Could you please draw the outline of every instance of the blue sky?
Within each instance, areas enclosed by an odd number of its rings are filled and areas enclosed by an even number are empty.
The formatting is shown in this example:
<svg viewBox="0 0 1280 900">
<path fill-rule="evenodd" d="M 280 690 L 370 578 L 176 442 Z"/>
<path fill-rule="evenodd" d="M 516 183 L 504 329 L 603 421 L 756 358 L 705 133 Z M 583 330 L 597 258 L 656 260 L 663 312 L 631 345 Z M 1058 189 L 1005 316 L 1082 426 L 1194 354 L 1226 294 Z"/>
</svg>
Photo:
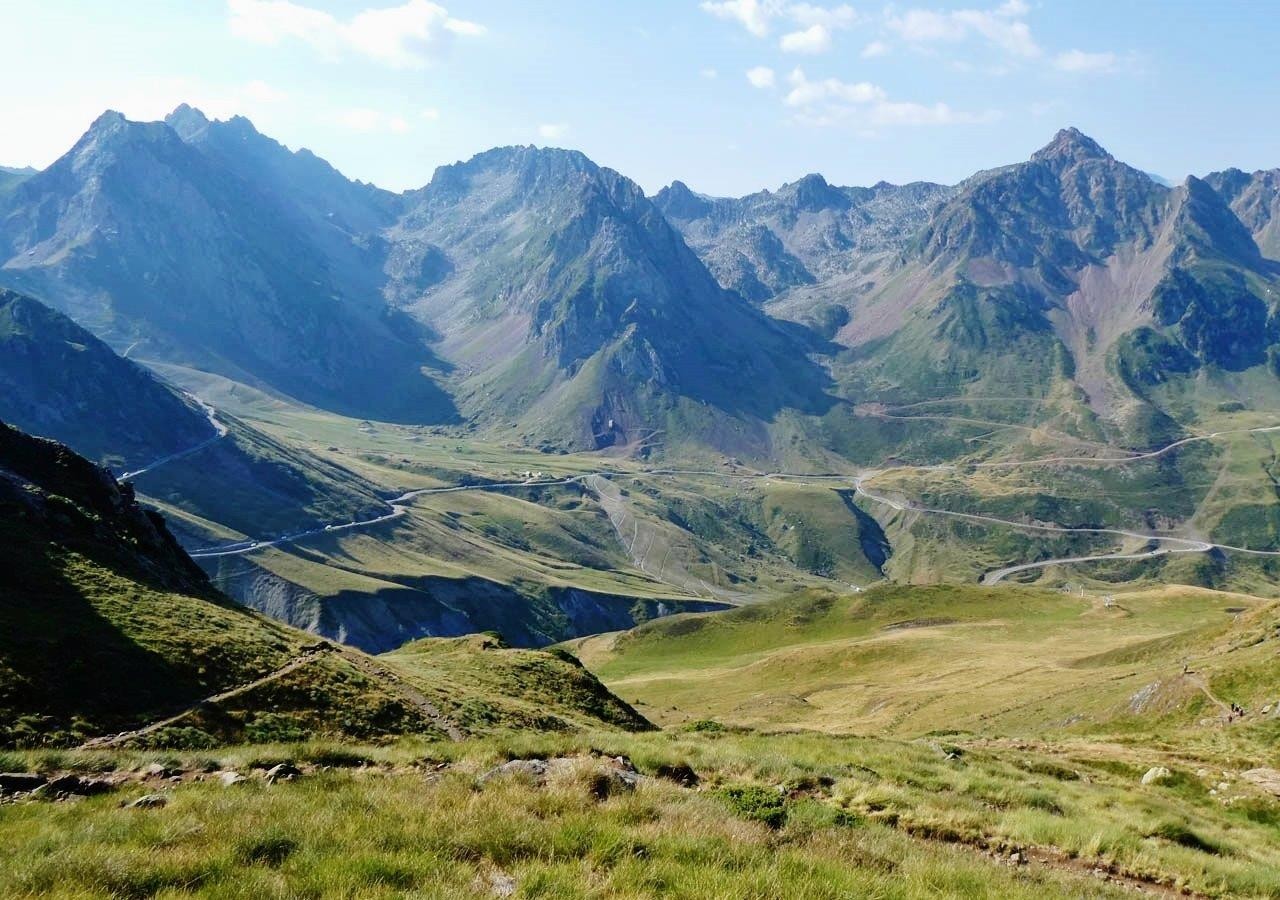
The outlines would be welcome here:
<svg viewBox="0 0 1280 900">
<path fill-rule="evenodd" d="M 743 194 L 818 171 L 840 185 L 921 179 L 954 182 L 976 170 L 1023 159 L 1065 125 L 1077 125 L 1132 165 L 1175 179 L 1233 165 L 1246 169 L 1280 167 L 1280 69 L 1274 61 L 1280 26 L 1273 1 L 1015 0 L 892 3 L 761 0 L 650 0 L 644 3 L 576 0 L 180 0 L 5 0 L 3 50 L 11 87 L 0 93 L 0 164 L 44 166 L 66 150 L 101 110 L 115 107 L 133 118 L 157 118 L 185 99 L 221 119 L 239 111 L 290 147 L 307 146 L 349 174 L 396 190 L 423 185 L 437 166 L 503 143 L 573 146 L 654 190 L 676 178 L 707 194 Z"/>
</svg>

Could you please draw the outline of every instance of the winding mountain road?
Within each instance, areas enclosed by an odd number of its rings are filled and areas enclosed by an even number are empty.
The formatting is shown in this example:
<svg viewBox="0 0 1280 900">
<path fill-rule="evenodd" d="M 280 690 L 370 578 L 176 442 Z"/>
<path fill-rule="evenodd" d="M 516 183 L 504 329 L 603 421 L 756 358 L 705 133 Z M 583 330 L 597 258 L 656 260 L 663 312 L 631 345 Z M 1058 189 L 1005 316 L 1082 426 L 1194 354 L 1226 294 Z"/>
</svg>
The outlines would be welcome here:
<svg viewBox="0 0 1280 900">
<path fill-rule="evenodd" d="M 195 445 L 160 458 L 140 469 L 123 473 L 117 478 L 121 481 L 131 480 L 168 463 L 197 453 L 227 436 L 229 428 L 217 418 L 216 410 L 212 406 L 200 399 L 190 394 L 184 395 L 200 406 L 216 434 L 206 440 Z"/>
<path fill-rule="evenodd" d="M 731 472 L 706 469 L 655 469 L 633 472 L 602 470 L 554 479 L 467 484 L 411 490 L 387 501 L 388 512 L 363 520 L 331 524 L 264 540 L 240 541 L 191 551 L 192 558 L 205 559 L 244 555 L 313 537 L 361 529 L 398 519 L 408 514 L 408 504 L 418 497 L 473 491 L 503 491 L 579 484 L 599 487 L 598 479 L 638 481 L 679 477 L 707 477 L 748 480 L 835 480 L 849 483 L 857 495 L 897 511 L 917 513 L 1038 532 L 1099 534 L 1144 541 L 1159 545 L 1137 553 L 1118 552 L 1041 560 L 1001 568 L 983 575 L 982 584 L 992 585 L 1015 573 L 1052 566 L 1110 560 L 1141 560 L 1170 554 L 1206 552 L 1214 549 L 1260 556 L 1280 556 L 1280 551 L 1253 549 L 1169 535 L 1108 528 L 1063 526 L 1015 521 L 992 516 L 926 507 L 868 491 L 867 481 L 899 471 L 936 472 L 1068 464 L 1118 465 L 1153 459 L 1189 444 L 1243 434 L 1280 432 L 1280 424 L 1253 428 L 1219 431 L 1180 439 L 1155 450 L 1113 457 L 1067 456 L 967 464 L 903 465 L 851 475 L 846 473 Z M 122 480 L 144 474 L 164 464 L 192 454 L 225 437 L 228 431 L 211 406 L 195 397 L 217 433 L 205 442 L 157 460 L 144 468 L 122 475 Z"/>
</svg>

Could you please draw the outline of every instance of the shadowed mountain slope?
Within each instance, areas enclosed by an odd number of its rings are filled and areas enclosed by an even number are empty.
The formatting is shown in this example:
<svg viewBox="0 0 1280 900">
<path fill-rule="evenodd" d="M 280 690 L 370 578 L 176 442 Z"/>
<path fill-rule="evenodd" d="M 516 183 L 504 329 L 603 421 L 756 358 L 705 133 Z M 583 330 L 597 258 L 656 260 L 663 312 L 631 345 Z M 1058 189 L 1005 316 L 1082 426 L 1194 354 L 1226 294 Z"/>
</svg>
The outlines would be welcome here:
<svg viewBox="0 0 1280 900">
<path fill-rule="evenodd" d="M 259 160 L 270 152 L 248 141 L 238 161 L 221 140 L 209 154 L 186 142 L 166 123 L 134 123 L 111 111 L 101 116 L 68 154 L 0 197 L 0 280 L 43 297 L 117 348 L 137 345 L 139 356 L 192 364 L 278 390 L 302 400 L 339 411 L 405 421 L 438 421 L 452 417 L 452 405 L 422 368 L 432 360 L 414 323 L 389 313 L 370 289 L 361 297 L 353 263 L 337 259 L 336 241 L 319 239 L 314 222 L 271 190 L 284 166 L 268 170 Z"/>
</svg>

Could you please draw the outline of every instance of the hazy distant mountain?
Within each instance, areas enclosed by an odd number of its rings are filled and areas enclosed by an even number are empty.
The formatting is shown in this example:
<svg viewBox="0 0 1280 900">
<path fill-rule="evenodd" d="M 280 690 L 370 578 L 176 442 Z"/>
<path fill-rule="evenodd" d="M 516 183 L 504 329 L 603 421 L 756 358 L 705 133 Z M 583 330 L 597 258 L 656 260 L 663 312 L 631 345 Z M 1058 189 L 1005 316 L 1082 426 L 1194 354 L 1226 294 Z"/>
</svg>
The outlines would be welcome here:
<svg viewBox="0 0 1280 900">
<path fill-rule="evenodd" d="M 1152 386 L 1199 370 L 1238 371 L 1263 364 L 1278 335 L 1269 285 L 1275 284 L 1276 268 L 1261 256 L 1248 230 L 1209 185 L 1195 178 L 1172 190 L 1108 155 L 1093 139 L 1067 128 L 1028 161 L 972 178 L 934 214 L 897 264 L 879 271 L 869 292 L 849 305 L 850 321 L 839 334 L 845 344 L 875 349 L 864 357 L 862 378 L 897 384 L 903 395 L 956 395 L 977 385 L 993 393 L 1017 383 L 1019 395 L 1044 396 L 1055 382 L 1074 382 L 1098 416 L 1147 436 L 1161 417 L 1147 404 Z"/>
<path fill-rule="evenodd" d="M 270 537 L 302 527 L 378 514 L 386 509 L 375 488 L 359 476 L 300 449 L 290 447 L 226 415 L 219 415 L 229 434 L 220 439 L 204 410 L 147 370 L 115 354 L 109 347 L 61 314 L 28 297 L 0 289 L 0 419 L 37 436 L 53 438 L 119 474 L 146 468 L 134 480 L 146 495 L 255 537 Z M 150 469 L 152 463 L 193 448 L 199 450 Z"/>
<path fill-rule="evenodd" d="M 308 402 L 349 413 L 412 421 L 438 421 L 452 416 L 449 400 L 421 369 L 433 362 L 414 323 L 388 313 L 368 279 L 356 279 L 332 241 L 318 240 L 312 218 L 291 199 L 288 165 L 267 166 L 265 139 L 229 146 L 235 134 L 252 137 L 236 122 L 187 143 L 165 123 L 133 123 L 114 112 L 102 115 L 67 155 L 0 197 L 0 280 L 36 293 L 118 348 L 140 342 L 139 355 L 191 364 L 280 390 Z M 300 170 L 310 164 L 306 157 L 290 155 Z M 368 268 L 380 268 L 381 256 L 374 250 Z"/>
<path fill-rule="evenodd" d="M 0 166 L 0 196 L 13 189 L 19 184 L 38 172 L 32 167 L 18 168 Z"/>
<path fill-rule="evenodd" d="M 68 444 L 87 457 L 122 471 L 139 468 L 151 461 L 202 442 L 216 433 L 199 407 L 167 387 L 146 370 L 116 355 L 109 347 L 64 316 L 23 295 L 0 289 L 0 419 L 32 433 Z"/>
<path fill-rule="evenodd" d="M 720 285 L 635 183 L 573 151 L 513 147 L 488 151 L 467 162 L 441 168 L 426 188 L 409 195 L 406 217 L 392 233 L 393 295 L 441 337 L 440 354 L 460 368 L 460 406 L 478 419 L 513 421 L 524 437 L 576 448 L 632 443 L 661 428 L 666 443 L 693 437 L 726 447 L 763 442 L 762 424 L 787 407 L 816 411 L 828 405 L 823 371 L 807 359 L 803 342 Z"/>
<path fill-rule="evenodd" d="M 658 193 L 653 200 L 707 264 L 721 284 L 756 302 L 764 302 L 793 287 L 813 284 L 853 270 L 871 256 L 900 249 L 926 222 L 931 209 L 952 193 L 953 188 L 922 182 L 899 186 L 881 182 L 869 188 L 832 187 L 820 174 L 810 174 L 773 192 L 765 191 L 735 199 L 713 198 L 695 194 L 679 180 Z"/>
<path fill-rule="evenodd" d="M 1280 253 L 1280 174 L 1227 171 L 1171 188 L 1122 163 L 1076 129 L 1064 130 L 1030 160 L 978 173 L 955 187 L 923 183 L 844 189 L 816 175 L 739 199 L 707 198 L 677 181 L 650 200 L 627 178 L 572 151 L 503 147 L 439 169 L 427 187 L 399 196 L 348 179 L 309 151 L 289 151 L 241 118 L 218 123 L 183 105 L 163 123 L 133 123 L 109 112 L 57 164 L 0 188 L 0 282 L 25 287 L 129 355 L 215 371 L 341 413 L 411 422 L 466 420 L 492 434 L 554 448 L 698 446 L 734 453 L 774 455 L 782 421 L 868 400 L 945 397 L 1017 383 L 1028 396 L 1074 397 L 1090 415 L 1141 442 L 1168 425 L 1169 391 L 1193 375 L 1254 370 L 1276 357 L 1275 256 Z"/>
<path fill-rule="evenodd" d="M 402 196 L 348 178 L 308 150 L 292 151 L 272 139 L 259 133 L 248 119 L 238 116 L 226 121 L 213 121 L 184 103 L 164 120 L 184 141 L 238 174 L 263 196 L 324 254 L 325 267 L 346 299 L 380 306 L 386 246 L 380 233 L 395 222 L 401 212 Z"/>
</svg>

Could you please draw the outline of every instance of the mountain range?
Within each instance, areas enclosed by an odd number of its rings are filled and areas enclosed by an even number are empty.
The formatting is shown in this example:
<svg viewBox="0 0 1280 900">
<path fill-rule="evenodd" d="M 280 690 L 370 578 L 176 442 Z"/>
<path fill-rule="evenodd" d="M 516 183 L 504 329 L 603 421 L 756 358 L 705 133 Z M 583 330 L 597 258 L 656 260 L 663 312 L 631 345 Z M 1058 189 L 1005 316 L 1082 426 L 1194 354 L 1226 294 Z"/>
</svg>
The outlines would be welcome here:
<svg viewBox="0 0 1280 900">
<path fill-rule="evenodd" d="M 133 359 L 205 370 L 327 410 L 399 422 L 457 424 L 545 449 L 662 448 L 670 455 L 709 451 L 777 462 L 803 445 L 809 457 L 857 457 L 857 444 L 842 437 L 868 403 L 896 403 L 1016 391 L 1076 427 L 1143 447 L 1187 425 L 1187 386 L 1205 379 L 1250 403 L 1238 379 L 1275 367 L 1279 175 L 1226 170 L 1170 188 L 1114 158 L 1077 129 L 1065 129 L 1029 160 L 980 173 L 958 185 L 836 187 L 817 174 L 740 199 L 707 198 L 678 181 L 648 199 L 635 183 L 573 151 L 508 146 L 438 170 L 424 188 L 398 195 L 347 179 L 310 151 L 290 151 L 238 117 L 222 123 L 182 105 L 163 122 L 137 123 L 106 112 L 66 155 L 42 172 L 14 174 L 0 193 L 0 281 L 43 300 Z"/>
</svg>

